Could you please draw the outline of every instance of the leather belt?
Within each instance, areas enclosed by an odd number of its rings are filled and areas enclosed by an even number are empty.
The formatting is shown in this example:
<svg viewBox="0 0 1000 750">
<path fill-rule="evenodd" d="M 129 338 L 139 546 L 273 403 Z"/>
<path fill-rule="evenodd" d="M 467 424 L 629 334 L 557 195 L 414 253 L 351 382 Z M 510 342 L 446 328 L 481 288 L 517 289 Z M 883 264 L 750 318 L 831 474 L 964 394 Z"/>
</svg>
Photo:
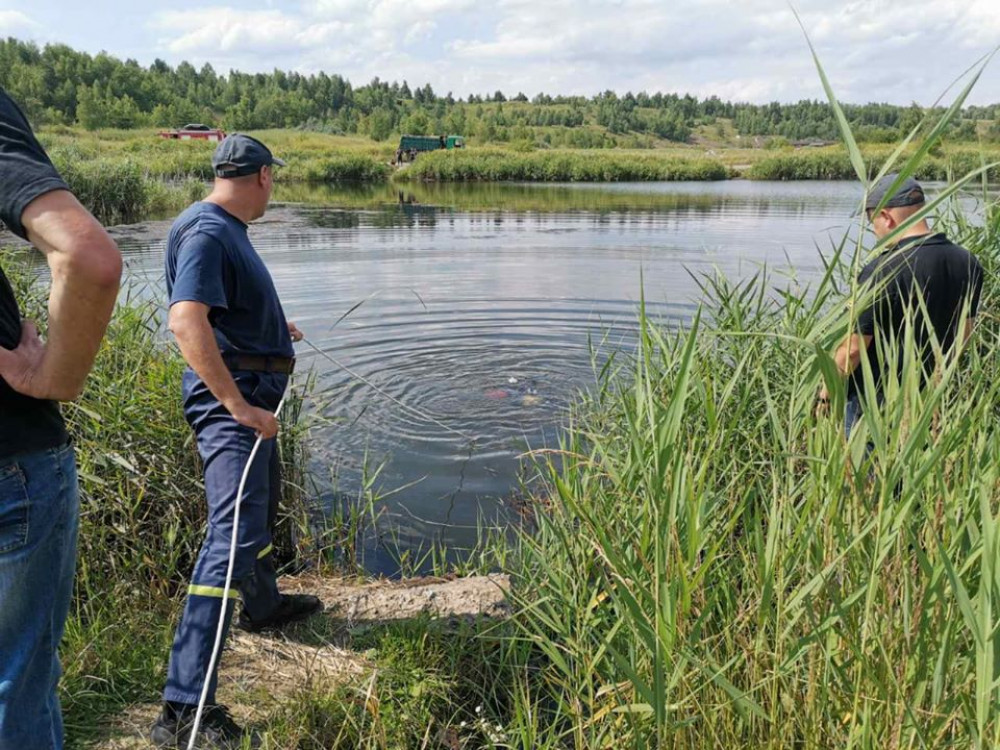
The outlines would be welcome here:
<svg viewBox="0 0 1000 750">
<path fill-rule="evenodd" d="M 245 371 L 290 374 L 294 372 L 296 358 L 243 354 L 224 354 L 223 359 L 227 367 L 233 371 Z"/>
</svg>

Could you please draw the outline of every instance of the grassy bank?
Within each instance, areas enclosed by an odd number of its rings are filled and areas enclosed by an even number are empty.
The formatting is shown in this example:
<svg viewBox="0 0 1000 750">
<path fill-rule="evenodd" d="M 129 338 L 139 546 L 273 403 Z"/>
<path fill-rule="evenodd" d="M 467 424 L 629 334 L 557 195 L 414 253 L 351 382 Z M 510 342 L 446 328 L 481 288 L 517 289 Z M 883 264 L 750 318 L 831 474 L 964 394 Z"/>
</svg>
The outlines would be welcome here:
<svg viewBox="0 0 1000 750">
<path fill-rule="evenodd" d="M 132 159 L 116 160 L 73 161 L 58 153 L 53 156 L 53 161 L 71 189 L 84 205 L 105 225 L 130 224 L 149 219 L 164 218 L 177 213 L 192 201 L 198 200 L 206 194 L 205 184 L 199 180 L 191 178 L 178 182 L 168 182 L 148 174 L 138 161 Z"/>
<path fill-rule="evenodd" d="M 155 131 L 83 131 L 75 128 L 57 127 L 42 131 L 40 138 L 72 189 L 104 224 L 133 223 L 147 219 L 168 217 L 206 193 L 205 183 L 213 178 L 211 156 L 215 146 L 211 143 L 170 141 L 158 138 Z M 284 182 L 385 182 L 390 174 L 391 149 L 361 139 L 332 137 L 288 130 L 256 133 L 289 162 L 289 167 L 278 172 L 278 179 Z"/>
<path fill-rule="evenodd" d="M 549 182 L 568 181 L 591 182 L 706 180 L 724 180 L 731 174 L 721 162 L 701 157 L 685 158 L 672 155 L 641 154 L 635 153 L 536 151 L 528 153 L 491 149 L 434 152 L 422 155 L 413 164 L 396 174 L 399 180 L 462 181 L 528 181 Z"/>
<path fill-rule="evenodd" d="M 757 180 L 857 180 L 850 156 L 845 148 L 827 148 L 795 151 L 787 150 L 765 156 L 749 165 L 742 176 Z M 934 155 L 923 159 L 915 173 L 916 178 L 924 180 L 945 181 L 971 172 L 986 163 L 1000 162 L 1000 148 L 992 147 L 977 148 L 969 146 L 955 146 L 947 149 L 937 149 Z M 869 173 L 876 173 L 891 153 L 889 149 L 882 147 L 868 147 L 861 152 Z M 988 170 L 988 178 L 994 182 L 1000 182 L 1000 167 Z"/>
<path fill-rule="evenodd" d="M 204 141 L 178 141 L 159 138 L 155 130 L 110 130 L 86 131 L 75 128 L 59 127 L 43 130 L 39 137 L 55 159 L 112 162 L 126 160 L 139 164 L 148 176 L 168 180 L 198 179 L 203 181 L 212 180 L 211 156 L 216 144 Z M 276 173 L 277 179 L 287 181 L 385 181 L 391 171 L 388 165 L 394 151 L 393 147 L 357 137 L 334 136 L 288 129 L 251 132 L 289 163 Z"/>
<path fill-rule="evenodd" d="M 709 149 L 678 145 L 654 149 L 545 149 L 489 146 L 425 154 L 399 171 L 390 166 L 394 146 L 365 139 L 291 130 L 270 130 L 255 133 L 290 164 L 277 172 L 278 185 L 350 183 L 376 185 L 416 185 L 423 182 L 521 181 L 528 182 L 586 182 L 716 180 L 741 177 L 763 180 L 855 179 L 850 158 L 842 147 L 765 149 L 731 148 Z M 168 217 L 205 193 L 205 183 L 211 179 L 212 143 L 170 141 L 158 138 L 154 130 L 88 131 L 56 126 L 43 131 L 40 136 L 72 188 L 103 222 L 113 224 Z M 922 161 L 918 177 L 939 180 L 966 173 L 984 162 L 1000 160 L 1000 149 L 950 143 Z M 876 170 L 891 153 L 887 146 L 867 146 L 862 155 L 871 172 Z M 990 178 L 1000 180 L 997 169 L 990 171 Z"/>
</svg>

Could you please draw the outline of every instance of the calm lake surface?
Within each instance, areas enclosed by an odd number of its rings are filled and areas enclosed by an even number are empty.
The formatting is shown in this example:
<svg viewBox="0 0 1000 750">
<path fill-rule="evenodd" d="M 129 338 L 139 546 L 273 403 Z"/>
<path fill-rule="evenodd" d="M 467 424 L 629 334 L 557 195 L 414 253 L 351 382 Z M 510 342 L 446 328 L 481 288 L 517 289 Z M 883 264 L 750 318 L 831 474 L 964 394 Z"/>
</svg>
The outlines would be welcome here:
<svg viewBox="0 0 1000 750">
<path fill-rule="evenodd" d="M 852 183 L 734 182 L 591 185 L 487 185 L 307 189 L 293 186 L 276 193 L 276 201 L 309 201 L 277 206 L 251 228 L 251 238 L 272 271 L 287 313 L 316 346 L 393 397 L 389 399 L 300 343 L 300 372 L 314 371 L 318 393 L 310 412 L 325 421 L 312 432 L 313 465 L 323 502 L 329 507 L 358 496 L 364 477 L 378 473 L 373 485 L 383 493 L 377 533 L 366 540 L 363 560 L 370 571 L 391 574 L 398 570 L 400 554 L 412 560 L 432 543 L 444 544 L 457 556 L 476 542 L 478 525 L 504 524 L 523 479 L 531 473 L 520 457 L 526 450 L 555 447 L 572 398 L 594 383 L 592 345 L 599 361 L 614 348 L 632 348 L 642 280 L 651 314 L 664 321 L 683 321 L 695 311 L 699 293 L 692 277 L 719 271 L 734 277 L 752 274 L 762 266 L 792 270 L 802 283 L 818 272 L 821 255 L 849 231 L 860 190 Z M 162 258 L 167 222 L 116 229 L 132 277 L 149 280 L 149 292 L 162 294 Z M 459 435 L 391 400 L 432 416 Z"/>
</svg>

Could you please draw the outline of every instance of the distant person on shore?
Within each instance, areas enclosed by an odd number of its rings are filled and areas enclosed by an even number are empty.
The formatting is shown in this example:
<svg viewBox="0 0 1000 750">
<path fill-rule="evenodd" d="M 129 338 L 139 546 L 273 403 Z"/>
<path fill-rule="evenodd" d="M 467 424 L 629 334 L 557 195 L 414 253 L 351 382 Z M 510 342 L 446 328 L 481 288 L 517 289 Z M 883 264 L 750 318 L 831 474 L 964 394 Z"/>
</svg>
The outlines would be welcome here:
<svg viewBox="0 0 1000 750">
<path fill-rule="evenodd" d="M 902 348 L 908 319 L 912 322 L 914 340 L 923 362 L 921 382 L 925 382 L 938 364 L 931 342 L 932 333 L 945 355 L 963 346 L 972 334 L 983 284 L 983 271 L 979 262 L 970 252 L 948 240 L 944 233 L 934 233 L 924 218 L 905 230 L 860 272 L 858 281 L 860 290 L 874 289 L 874 298 L 857 316 L 855 329 L 836 350 L 834 357 L 839 374 L 847 380 L 847 399 L 844 431 L 848 437 L 866 409 L 881 403 L 890 352 L 885 351 L 877 343 L 897 349 L 895 359 L 899 369 L 903 363 Z M 916 180 L 908 178 L 889 194 L 899 175 L 890 173 L 873 186 L 866 200 L 865 211 L 875 236 L 880 240 L 890 235 L 925 205 L 924 191 Z M 877 404 L 866 403 L 863 369 L 860 365 L 863 357 L 869 362 L 874 382 Z M 826 413 L 831 395 L 824 383 L 818 394 L 818 412 Z"/>
<path fill-rule="evenodd" d="M 117 246 L 97 221 L 74 197 L 38 142 L 18 105 L 0 88 L 0 219 L 15 234 L 29 241 L 44 254 L 52 274 L 47 335 L 43 342 L 34 324 L 23 320 L 9 281 L 0 270 L 0 750 L 58 749 L 63 747 L 63 727 L 57 690 L 60 668 L 57 651 L 70 606 L 75 571 L 79 508 L 75 454 L 56 402 L 78 398 L 103 338 L 117 297 L 122 265 Z"/>
<path fill-rule="evenodd" d="M 188 365 L 182 384 L 185 416 L 194 431 L 203 463 L 209 527 L 195 568 L 171 653 L 162 711 L 151 730 L 152 743 L 162 747 L 187 746 L 203 685 L 209 681 L 208 703 L 199 734 L 200 747 L 238 747 L 245 733 L 215 701 L 217 670 L 208 673 L 218 622 L 224 608 L 228 628 L 233 598 L 240 595 L 243 603 L 237 626 L 251 632 L 280 627 L 318 612 L 323 608 L 316 596 L 279 594 L 272 552 L 272 535 L 280 499 L 281 479 L 277 441 L 278 423 L 274 415 L 294 368 L 293 341 L 302 340 L 300 329 L 287 321 L 270 274 L 248 238 L 248 223 L 264 215 L 271 196 L 274 166 L 285 166 L 262 142 L 243 134 L 231 134 L 219 144 L 212 158 L 216 179 L 211 195 L 182 212 L 168 234 L 165 263 L 169 311 L 168 324 Z M 239 529 L 232 526 L 238 488 L 257 436 L 264 438 L 250 470 L 242 501 Z M 238 538 L 230 600 L 222 602 L 233 534 Z"/>
</svg>

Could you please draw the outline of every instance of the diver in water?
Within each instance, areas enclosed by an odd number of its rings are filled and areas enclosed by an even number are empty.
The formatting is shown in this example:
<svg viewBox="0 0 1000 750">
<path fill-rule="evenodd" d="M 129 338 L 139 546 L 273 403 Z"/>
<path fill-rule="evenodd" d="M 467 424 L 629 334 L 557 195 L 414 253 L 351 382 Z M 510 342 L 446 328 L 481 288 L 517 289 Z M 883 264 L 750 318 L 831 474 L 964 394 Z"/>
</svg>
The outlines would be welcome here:
<svg viewBox="0 0 1000 750">
<path fill-rule="evenodd" d="M 537 381 L 533 378 L 523 381 L 513 376 L 509 376 L 505 387 L 496 387 L 487 389 L 483 395 L 492 400 L 498 400 L 510 398 L 519 399 L 522 405 L 527 406 L 535 405 L 541 402 L 541 398 L 538 394 Z"/>
</svg>

